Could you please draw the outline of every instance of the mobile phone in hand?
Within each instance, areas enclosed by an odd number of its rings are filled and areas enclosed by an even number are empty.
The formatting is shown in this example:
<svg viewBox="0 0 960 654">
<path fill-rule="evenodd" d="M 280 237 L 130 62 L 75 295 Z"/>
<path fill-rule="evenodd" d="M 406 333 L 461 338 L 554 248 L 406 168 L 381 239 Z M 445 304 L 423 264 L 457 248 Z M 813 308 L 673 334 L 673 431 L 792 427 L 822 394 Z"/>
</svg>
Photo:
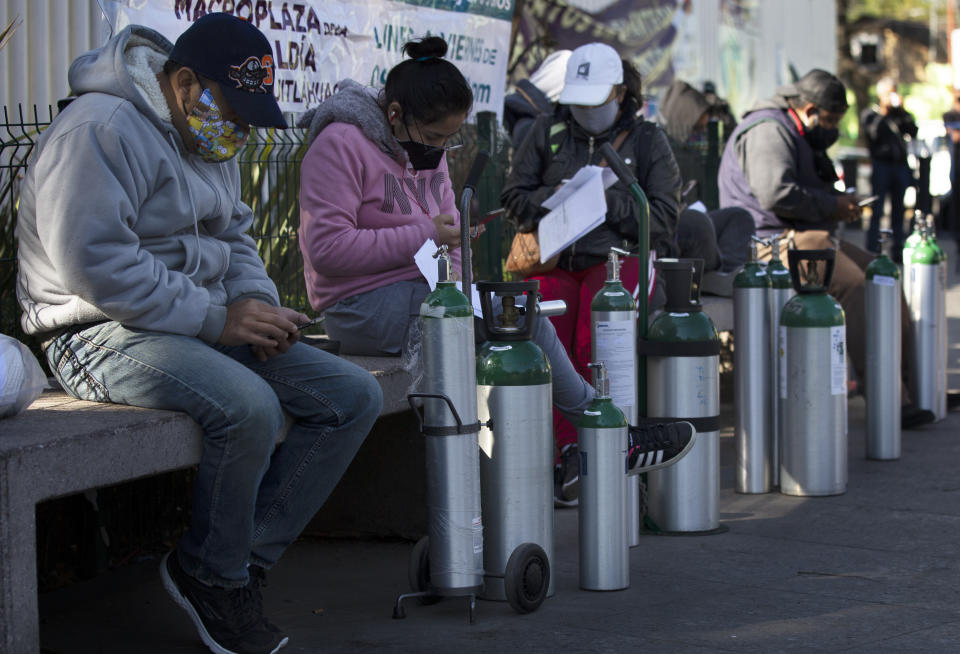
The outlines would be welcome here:
<svg viewBox="0 0 960 654">
<path fill-rule="evenodd" d="M 318 324 L 323 321 L 323 316 L 318 316 L 304 323 L 297 326 L 298 331 L 301 331 L 306 328 L 314 325 Z"/>
</svg>

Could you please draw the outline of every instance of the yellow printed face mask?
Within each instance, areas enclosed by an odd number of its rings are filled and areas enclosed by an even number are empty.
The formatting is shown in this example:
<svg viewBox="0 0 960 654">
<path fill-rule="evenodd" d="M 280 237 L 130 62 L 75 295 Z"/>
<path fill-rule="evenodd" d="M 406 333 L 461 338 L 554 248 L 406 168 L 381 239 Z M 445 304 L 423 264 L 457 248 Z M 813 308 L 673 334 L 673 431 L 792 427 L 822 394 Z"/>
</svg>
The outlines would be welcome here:
<svg viewBox="0 0 960 654">
<path fill-rule="evenodd" d="M 194 143 L 202 159 L 211 162 L 224 162 L 236 156 L 249 137 L 249 130 L 223 117 L 221 111 L 217 106 L 209 89 L 204 89 L 198 103 L 187 118 L 188 128 L 194 139 Z"/>
</svg>

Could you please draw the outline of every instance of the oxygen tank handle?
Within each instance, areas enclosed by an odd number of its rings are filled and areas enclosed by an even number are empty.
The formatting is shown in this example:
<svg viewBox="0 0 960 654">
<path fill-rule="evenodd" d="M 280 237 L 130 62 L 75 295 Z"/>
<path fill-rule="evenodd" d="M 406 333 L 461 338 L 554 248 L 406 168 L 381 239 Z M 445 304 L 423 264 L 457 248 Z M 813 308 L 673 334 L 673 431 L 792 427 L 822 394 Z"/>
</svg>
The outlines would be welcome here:
<svg viewBox="0 0 960 654">
<path fill-rule="evenodd" d="M 607 268 L 607 282 L 619 281 L 620 278 L 619 273 L 622 262 L 620 261 L 620 257 L 629 255 L 628 251 L 612 246 L 608 255 Z"/>
<path fill-rule="evenodd" d="M 880 254 L 886 254 L 888 244 L 893 234 L 893 229 L 879 229 L 879 246 Z"/>
<path fill-rule="evenodd" d="M 758 245 L 769 245 L 770 243 L 769 239 L 764 239 L 755 235 L 751 235 L 751 241 L 749 245 L 749 256 L 748 261 L 753 262 L 758 261 Z"/>
<path fill-rule="evenodd" d="M 799 294 L 811 294 L 826 293 L 832 279 L 835 263 L 836 250 L 829 249 L 801 250 L 792 249 L 788 251 L 789 268 L 794 289 Z M 825 262 L 825 269 L 821 283 L 817 284 L 816 273 L 818 268 L 814 265 L 809 265 L 804 272 L 806 284 L 801 281 L 800 263 L 805 261 L 814 264 L 820 261 Z"/>
<path fill-rule="evenodd" d="M 446 282 L 450 281 L 451 274 L 450 265 L 449 250 L 448 246 L 445 244 L 440 246 L 436 252 L 432 256 L 438 261 L 438 282 Z"/>
<path fill-rule="evenodd" d="M 925 232 L 926 236 L 930 239 L 934 239 L 936 235 L 935 222 L 935 218 L 933 214 L 926 214 L 925 223 Z"/>
<path fill-rule="evenodd" d="M 593 369 L 593 383 L 597 398 L 606 398 L 610 397 L 609 390 L 609 378 L 604 361 L 588 363 L 588 367 Z"/>
</svg>

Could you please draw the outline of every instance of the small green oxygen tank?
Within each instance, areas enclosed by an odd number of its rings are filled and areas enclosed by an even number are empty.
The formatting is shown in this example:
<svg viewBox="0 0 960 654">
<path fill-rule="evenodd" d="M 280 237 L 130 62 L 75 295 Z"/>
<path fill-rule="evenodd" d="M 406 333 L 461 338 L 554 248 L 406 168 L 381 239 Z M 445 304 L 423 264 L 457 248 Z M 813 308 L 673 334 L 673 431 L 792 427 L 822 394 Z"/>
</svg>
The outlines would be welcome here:
<svg viewBox="0 0 960 654">
<path fill-rule="evenodd" d="M 773 433 L 771 418 L 770 375 L 770 296 L 771 284 L 767 269 L 757 259 L 757 241 L 764 242 L 756 237 L 750 245 L 750 257 L 734 279 L 734 380 L 735 424 L 734 437 L 736 456 L 735 490 L 740 493 L 766 493 L 771 490 L 772 482 L 771 462 Z"/>
<path fill-rule="evenodd" d="M 932 215 L 930 216 L 919 243 L 912 250 L 910 260 L 910 292 L 907 298 L 914 339 L 913 359 L 915 368 L 911 388 L 914 403 L 920 408 L 932 411 L 938 421 L 946 417 L 946 372 L 947 350 L 946 309 L 946 258 L 933 233 Z"/>
<path fill-rule="evenodd" d="M 626 508 L 627 474 L 627 450 L 628 430 L 625 416 L 612 399 L 605 367 L 602 362 L 589 363 L 594 373 L 595 398 L 579 417 L 577 426 L 580 462 L 579 529 L 579 571 L 580 587 L 587 590 L 619 590 L 629 587 L 629 550 L 628 525 L 624 518 Z"/>
<path fill-rule="evenodd" d="M 789 250 L 789 263 L 797 295 L 786 304 L 780 318 L 780 342 L 781 370 L 780 389 L 783 411 L 780 469 L 780 489 L 782 494 L 798 496 L 820 496 L 842 494 L 847 488 L 847 395 L 846 334 L 843 308 L 827 293 L 835 262 L 835 249 L 818 250 Z"/>
<path fill-rule="evenodd" d="M 880 253 L 865 269 L 866 361 L 866 383 L 865 394 L 867 414 L 866 425 L 866 458 L 880 460 L 894 460 L 900 458 L 901 448 L 901 289 L 899 268 L 884 251 L 892 230 L 880 230 Z"/>
<path fill-rule="evenodd" d="M 484 599 L 507 601 L 518 613 L 534 611 L 553 591 L 554 583 L 550 570 L 553 554 L 553 464 L 554 454 L 551 367 L 542 349 L 531 340 L 537 320 L 543 317 L 537 300 L 539 281 L 521 282 L 478 282 L 484 323 L 489 339 L 478 348 L 476 364 L 478 401 L 481 495 L 484 520 L 483 547 L 484 584 L 479 596 Z M 492 297 L 500 298 L 500 307 L 495 307 Z"/>
<path fill-rule="evenodd" d="M 646 356 L 648 412 L 650 419 L 690 421 L 698 433 L 697 441 L 689 453 L 675 465 L 648 473 L 648 518 L 662 530 L 669 532 L 716 532 L 719 528 L 719 492 L 720 488 L 719 433 L 719 336 L 713 323 L 700 304 L 699 292 L 703 261 L 699 259 L 660 259 L 655 264 L 666 283 L 667 302 L 662 312 L 654 318 L 640 354 Z"/>
</svg>

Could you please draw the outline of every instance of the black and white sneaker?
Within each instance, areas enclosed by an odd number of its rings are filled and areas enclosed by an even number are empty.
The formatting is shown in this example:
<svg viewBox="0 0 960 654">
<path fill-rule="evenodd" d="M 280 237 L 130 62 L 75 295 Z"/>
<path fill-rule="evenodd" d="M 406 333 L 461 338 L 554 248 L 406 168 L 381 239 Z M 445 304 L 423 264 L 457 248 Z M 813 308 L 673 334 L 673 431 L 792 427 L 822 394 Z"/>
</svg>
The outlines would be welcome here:
<svg viewBox="0 0 960 654">
<path fill-rule="evenodd" d="M 692 448 L 696 439 L 696 432 L 691 423 L 684 421 L 678 421 L 640 426 L 628 426 L 628 474 L 633 475 L 654 471 L 672 465 L 684 457 Z"/>
<path fill-rule="evenodd" d="M 262 608 L 253 596 L 251 585 L 234 589 L 209 586 L 187 575 L 180 566 L 175 550 L 166 554 L 161 561 L 160 571 L 164 587 L 168 593 L 188 614 L 194 623 L 202 641 L 214 654 L 274 654 L 287 644 L 288 637 L 269 628 L 262 615 Z"/>
<path fill-rule="evenodd" d="M 554 503 L 555 507 L 569 507 L 578 505 L 580 479 L 579 474 L 579 452 L 577 443 L 567 444 L 561 451 L 560 460 L 555 466 L 555 482 Z"/>
</svg>

